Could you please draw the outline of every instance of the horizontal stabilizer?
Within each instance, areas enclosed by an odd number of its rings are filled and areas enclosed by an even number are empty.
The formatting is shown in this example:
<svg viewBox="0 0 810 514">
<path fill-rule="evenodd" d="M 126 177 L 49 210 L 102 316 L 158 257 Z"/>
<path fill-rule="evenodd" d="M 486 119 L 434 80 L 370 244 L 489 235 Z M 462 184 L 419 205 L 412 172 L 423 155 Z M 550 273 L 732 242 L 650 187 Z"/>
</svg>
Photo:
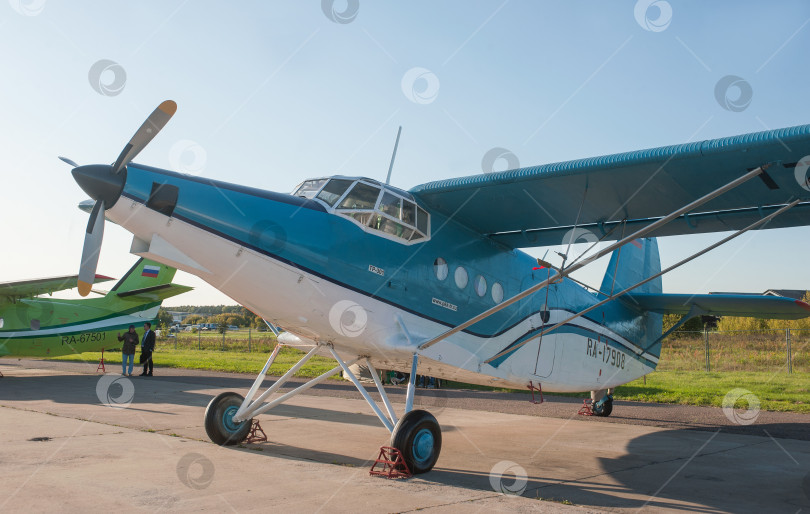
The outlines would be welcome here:
<svg viewBox="0 0 810 514">
<path fill-rule="evenodd" d="M 170 283 L 117 293 L 118 298 L 128 300 L 132 300 L 140 302 L 154 302 L 161 301 L 174 296 L 184 293 L 193 289 L 192 287 Z"/>
<path fill-rule="evenodd" d="M 711 294 L 711 295 L 671 294 L 652 294 L 641 293 L 624 295 L 625 301 L 644 310 L 664 314 L 688 314 L 694 306 L 699 310 L 698 314 L 702 314 L 718 316 L 729 316 L 792 320 L 804 318 L 810 316 L 810 305 L 802 301 L 789 298 L 774 296 Z"/>
</svg>

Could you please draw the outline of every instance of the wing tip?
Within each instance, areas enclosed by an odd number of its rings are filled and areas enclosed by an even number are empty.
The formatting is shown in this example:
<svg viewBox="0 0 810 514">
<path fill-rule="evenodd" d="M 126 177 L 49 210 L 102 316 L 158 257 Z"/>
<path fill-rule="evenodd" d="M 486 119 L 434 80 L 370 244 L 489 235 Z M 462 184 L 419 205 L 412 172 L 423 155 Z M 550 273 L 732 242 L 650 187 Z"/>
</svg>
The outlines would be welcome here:
<svg viewBox="0 0 810 514">
<path fill-rule="evenodd" d="M 810 312 L 810 304 L 807 303 L 801 300 L 795 300 L 795 303 L 802 308 L 809 312 Z"/>
</svg>

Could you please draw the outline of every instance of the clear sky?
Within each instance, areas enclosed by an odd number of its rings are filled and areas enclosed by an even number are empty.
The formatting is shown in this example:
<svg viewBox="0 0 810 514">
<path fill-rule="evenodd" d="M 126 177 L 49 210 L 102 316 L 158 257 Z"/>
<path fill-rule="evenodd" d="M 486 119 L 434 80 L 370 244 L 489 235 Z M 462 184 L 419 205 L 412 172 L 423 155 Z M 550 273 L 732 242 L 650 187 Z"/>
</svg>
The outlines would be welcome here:
<svg viewBox="0 0 810 514">
<path fill-rule="evenodd" d="M 495 162 L 495 170 L 515 162 L 525 166 L 810 123 L 808 48 L 810 44 L 810 3 L 803 1 L 552 1 L 322 1 L 247 2 L 181 1 L 105 2 L 41 0 L 0 1 L 0 153 L 3 281 L 77 273 L 87 215 L 75 207 L 85 196 L 57 156 L 66 155 L 81 164 L 112 162 L 146 116 L 165 98 L 180 104 L 174 119 L 135 161 L 286 193 L 307 177 L 340 173 L 385 178 L 397 126 L 404 126 L 392 183 L 405 189 L 432 180 L 482 172 L 482 160 L 491 148 L 505 148 L 513 155 Z M 810 228 L 759 232 L 745 236 L 664 278 L 667 292 L 760 291 L 770 288 L 810 288 Z M 120 277 L 136 259 L 128 253 L 131 234 L 108 223 L 98 272 Z M 662 239 L 660 243 L 665 266 L 721 238 L 723 234 Z M 179 272 L 176 281 L 197 287 L 194 292 L 169 300 L 168 305 L 234 303 L 194 277 Z M 718 102 L 715 86 L 729 74 L 740 78 L 736 85 L 722 91 Z M 604 262 L 578 276 L 599 285 Z"/>
</svg>

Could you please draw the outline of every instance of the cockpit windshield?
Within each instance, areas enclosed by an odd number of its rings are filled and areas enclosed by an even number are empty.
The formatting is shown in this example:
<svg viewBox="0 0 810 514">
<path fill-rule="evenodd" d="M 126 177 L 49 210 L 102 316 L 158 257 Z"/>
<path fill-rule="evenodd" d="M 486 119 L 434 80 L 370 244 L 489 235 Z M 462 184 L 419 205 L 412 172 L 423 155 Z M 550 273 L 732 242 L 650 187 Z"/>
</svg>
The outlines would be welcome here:
<svg viewBox="0 0 810 514">
<path fill-rule="evenodd" d="M 430 238 L 430 215 L 416 204 L 412 196 L 407 192 L 390 187 L 369 179 L 334 177 L 304 181 L 295 191 L 294 195 L 316 200 L 321 202 L 330 208 L 330 212 L 346 216 L 366 230 L 403 243 L 422 241 Z"/>
</svg>

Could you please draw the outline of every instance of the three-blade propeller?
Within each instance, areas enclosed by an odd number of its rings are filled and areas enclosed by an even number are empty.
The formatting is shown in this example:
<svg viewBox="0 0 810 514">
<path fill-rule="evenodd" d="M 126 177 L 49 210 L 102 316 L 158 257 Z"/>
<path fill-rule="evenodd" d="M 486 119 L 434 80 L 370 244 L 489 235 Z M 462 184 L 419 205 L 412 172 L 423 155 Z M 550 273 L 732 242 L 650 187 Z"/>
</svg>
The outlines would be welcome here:
<svg viewBox="0 0 810 514">
<path fill-rule="evenodd" d="M 79 166 L 72 160 L 63 157 L 59 158 L 73 167 L 73 176 L 85 192 L 95 200 L 86 231 L 78 278 L 78 288 L 80 296 L 87 296 L 91 291 L 97 267 L 104 229 L 104 211 L 113 206 L 125 184 L 125 168 L 165 126 L 178 109 L 174 101 L 168 100 L 161 103 L 150 115 L 132 137 L 120 154 L 113 165 L 99 165 Z"/>
</svg>

